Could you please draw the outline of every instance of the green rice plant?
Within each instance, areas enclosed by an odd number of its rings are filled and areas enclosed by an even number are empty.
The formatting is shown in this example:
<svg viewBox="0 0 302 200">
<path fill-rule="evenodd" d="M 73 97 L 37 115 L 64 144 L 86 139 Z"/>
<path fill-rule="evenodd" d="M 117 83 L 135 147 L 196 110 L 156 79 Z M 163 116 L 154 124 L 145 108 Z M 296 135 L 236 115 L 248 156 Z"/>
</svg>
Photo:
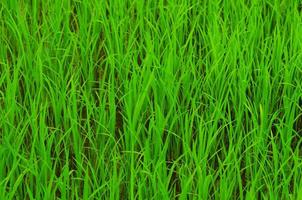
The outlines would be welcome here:
<svg viewBox="0 0 302 200">
<path fill-rule="evenodd" d="M 2 0 L 0 6 L 0 199 L 60 199 L 64 200 L 81 199 L 254 199 L 302 199 L 302 14 L 302 2 L 297 0 L 157 0 L 113 0 L 109 1 L 85 0 Z"/>
</svg>

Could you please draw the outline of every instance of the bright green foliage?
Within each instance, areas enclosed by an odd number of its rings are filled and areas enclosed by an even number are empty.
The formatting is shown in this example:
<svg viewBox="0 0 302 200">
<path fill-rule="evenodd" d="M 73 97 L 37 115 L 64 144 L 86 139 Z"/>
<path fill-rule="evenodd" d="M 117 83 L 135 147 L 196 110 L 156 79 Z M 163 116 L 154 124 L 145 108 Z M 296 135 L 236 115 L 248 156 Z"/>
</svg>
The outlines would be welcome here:
<svg viewBox="0 0 302 200">
<path fill-rule="evenodd" d="M 301 2 L 296 0 L 88 0 L 0 0 L 0 200 L 61 199 L 65 200 L 80 199 L 152 199 L 156 200 L 175 199 L 249 199 L 302 199 L 302 9 Z"/>
</svg>

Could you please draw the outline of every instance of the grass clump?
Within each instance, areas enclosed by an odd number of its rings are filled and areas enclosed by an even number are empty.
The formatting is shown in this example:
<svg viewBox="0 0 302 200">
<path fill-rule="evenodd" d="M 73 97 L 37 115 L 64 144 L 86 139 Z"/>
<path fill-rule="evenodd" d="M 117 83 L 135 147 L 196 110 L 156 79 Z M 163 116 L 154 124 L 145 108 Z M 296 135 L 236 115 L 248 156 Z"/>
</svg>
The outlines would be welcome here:
<svg viewBox="0 0 302 200">
<path fill-rule="evenodd" d="M 230 1 L 222 0 L 161 0 L 157 1 L 125 0 L 100 1 L 94 0 L 38 0 L 24 1 L 0 1 L 0 199 L 207 199 L 302 199 L 302 166 L 302 111 L 302 18 L 300 2 L 296 0 L 257 0 L 253 1 L 235 0 Z"/>
</svg>

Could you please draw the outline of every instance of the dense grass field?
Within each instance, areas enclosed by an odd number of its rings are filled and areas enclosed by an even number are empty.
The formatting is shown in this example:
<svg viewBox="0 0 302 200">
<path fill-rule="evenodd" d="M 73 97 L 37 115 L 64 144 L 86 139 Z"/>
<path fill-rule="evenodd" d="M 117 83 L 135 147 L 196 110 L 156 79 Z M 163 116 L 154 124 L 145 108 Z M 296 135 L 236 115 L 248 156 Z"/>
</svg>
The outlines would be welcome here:
<svg viewBox="0 0 302 200">
<path fill-rule="evenodd" d="M 302 199 L 302 3 L 296 0 L 69 0 L 1 0 L 0 5 L 0 200 L 109 199 L 138 199 L 142 200 L 189 199 L 284 199 Z"/>
</svg>

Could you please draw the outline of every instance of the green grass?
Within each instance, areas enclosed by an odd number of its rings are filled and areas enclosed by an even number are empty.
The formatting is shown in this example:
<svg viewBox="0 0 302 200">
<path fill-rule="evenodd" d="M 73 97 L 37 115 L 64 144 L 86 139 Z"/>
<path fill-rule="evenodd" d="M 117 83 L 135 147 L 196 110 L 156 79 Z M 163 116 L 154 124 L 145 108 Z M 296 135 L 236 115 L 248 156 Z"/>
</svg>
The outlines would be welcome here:
<svg viewBox="0 0 302 200">
<path fill-rule="evenodd" d="M 0 6 L 0 200 L 27 199 L 139 199 L 143 200 L 186 199 L 302 199 L 302 5 L 299 0 L 109 0 L 1 0 Z"/>
</svg>

